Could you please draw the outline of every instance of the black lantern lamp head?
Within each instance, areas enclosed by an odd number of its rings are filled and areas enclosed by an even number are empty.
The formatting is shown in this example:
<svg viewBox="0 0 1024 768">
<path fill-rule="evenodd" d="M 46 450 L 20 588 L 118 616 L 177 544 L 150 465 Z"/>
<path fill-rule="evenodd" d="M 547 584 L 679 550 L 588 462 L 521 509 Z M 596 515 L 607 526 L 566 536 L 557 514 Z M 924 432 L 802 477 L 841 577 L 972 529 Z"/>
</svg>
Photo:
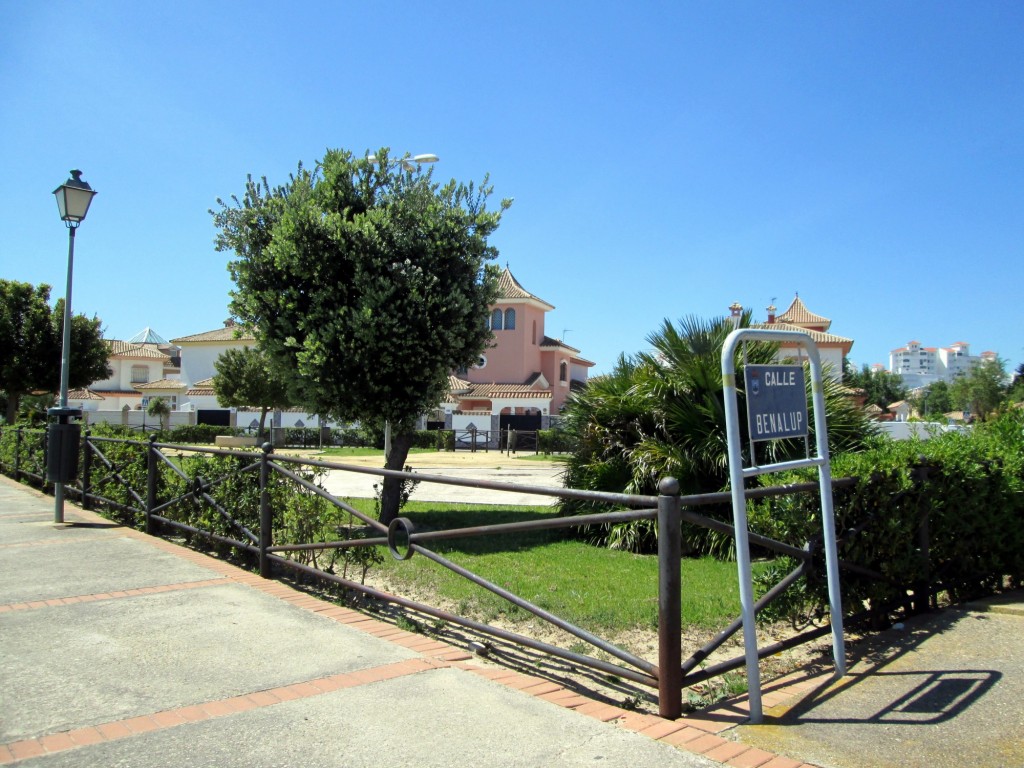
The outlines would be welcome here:
<svg viewBox="0 0 1024 768">
<path fill-rule="evenodd" d="M 96 193 L 89 184 L 81 179 L 82 171 L 72 169 L 70 178 L 54 191 L 61 218 L 69 228 L 76 228 L 85 218 L 92 199 Z"/>
</svg>

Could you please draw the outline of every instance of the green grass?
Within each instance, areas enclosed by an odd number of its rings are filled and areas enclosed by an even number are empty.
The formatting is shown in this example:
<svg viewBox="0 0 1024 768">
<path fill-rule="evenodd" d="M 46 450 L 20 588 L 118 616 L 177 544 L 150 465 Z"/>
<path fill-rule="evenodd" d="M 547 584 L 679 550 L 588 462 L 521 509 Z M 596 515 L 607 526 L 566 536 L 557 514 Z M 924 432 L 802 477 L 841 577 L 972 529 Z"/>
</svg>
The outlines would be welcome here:
<svg viewBox="0 0 1024 768">
<path fill-rule="evenodd" d="M 559 462 L 566 462 L 570 456 L 569 454 L 538 454 L 528 453 L 530 454 L 519 453 L 511 456 L 517 460 L 530 461 Z"/>
<path fill-rule="evenodd" d="M 599 633 L 657 628 L 657 557 L 603 549 L 569 538 L 564 530 L 507 534 L 432 542 L 427 545 L 431 550 L 535 604 L 575 624 Z M 436 595 L 454 604 L 460 614 L 490 622 L 501 616 L 513 620 L 526 619 L 530 614 L 418 554 L 401 563 L 388 556 L 381 569 L 390 581 L 420 594 Z M 740 612 L 736 564 L 705 558 L 682 561 L 682 619 L 685 627 L 721 628 Z M 410 502 L 402 512 L 418 530 L 448 529 L 553 517 L 555 513 L 547 507 L 501 507 Z M 372 513 L 372 502 L 366 511 Z"/>
</svg>

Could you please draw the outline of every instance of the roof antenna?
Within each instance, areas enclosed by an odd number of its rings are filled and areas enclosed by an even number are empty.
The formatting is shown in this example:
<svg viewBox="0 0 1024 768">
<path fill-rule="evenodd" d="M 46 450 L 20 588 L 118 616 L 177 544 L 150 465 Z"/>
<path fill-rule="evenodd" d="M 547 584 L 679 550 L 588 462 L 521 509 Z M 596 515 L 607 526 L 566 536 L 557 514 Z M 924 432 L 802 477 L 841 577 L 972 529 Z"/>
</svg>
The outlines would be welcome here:
<svg viewBox="0 0 1024 768">
<path fill-rule="evenodd" d="M 563 329 L 563 335 L 561 339 L 564 343 L 565 337 L 565 335 L 569 332 L 573 330 L 574 329 Z"/>
</svg>

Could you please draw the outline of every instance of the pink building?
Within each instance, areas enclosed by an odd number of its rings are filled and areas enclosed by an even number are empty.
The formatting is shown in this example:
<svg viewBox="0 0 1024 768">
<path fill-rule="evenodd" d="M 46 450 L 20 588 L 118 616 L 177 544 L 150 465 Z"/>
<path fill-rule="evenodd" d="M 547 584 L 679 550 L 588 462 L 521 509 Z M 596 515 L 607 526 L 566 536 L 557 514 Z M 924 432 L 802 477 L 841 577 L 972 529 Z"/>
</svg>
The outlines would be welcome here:
<svg viewBox="0 0 1024 768">
<path fill-rule="evenodd" d="M 580 356 L 580 350 L 545 334 L 545 316 L 554 306 L 526 290 L 506 267 L 499 280 L 498 298 L 492 308 L 489 323 L 493 336 L 493 345 L 481 355 L 476 365 L 451 377 L 451 391 L 441 407 L 446 427 L 458 430 L 474 427 L 479 430 L 497 430 L 511 426 L 518 429 L 540 429 L 549 427 L 551 416 L 559 413 L 570 391 L 586 383 L 589 369 L 595 364 Z"/>
</svg>

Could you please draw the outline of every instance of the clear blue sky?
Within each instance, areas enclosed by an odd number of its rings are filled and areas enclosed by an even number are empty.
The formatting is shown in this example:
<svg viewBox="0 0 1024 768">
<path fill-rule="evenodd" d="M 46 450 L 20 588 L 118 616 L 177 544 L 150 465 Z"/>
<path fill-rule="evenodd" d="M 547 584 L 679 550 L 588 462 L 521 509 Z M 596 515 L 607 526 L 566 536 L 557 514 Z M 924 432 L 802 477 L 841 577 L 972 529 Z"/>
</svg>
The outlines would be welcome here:
<svg viewBox="0 0 1024 768">
<path fill-rule="evenodd" d="M 797 291 L 811 310 L 833 319 L 832 332 L 853 338 L 855 363 L 888 362 L 888 352 L 914 338 L 931 347 L 967 341 L 975 354 L 994 349 L 1014 368 L 1024 360 L 1024 5 L 1017 0 L 937 3 L 498 2 L 73 2 L 0 3 L 0 277 L 52 285 L 54 298 L 63 295 L 68 241 L 51 193 L 77 167 L 99 193 L 77 237 L 73 309 L 102 319 L 107 338 L 128 338 L 147 325 L 168 338 L 214 329 L 228 316 L 228 255 L 214 251 L 210 207 L 242 189 L 247 172 L 282 183 L 300 160 L 310 166 L 330 147 L 437 153 L 437 176 L 478 181 L 489 172 L 496 196 L 516 198 L 493 241 L 523 286 L 558 307 L 548 315 L 548 335 L 563 337 L 606 372 L 620 352 L 635 353 L 665 318 L 723 316 L 734 300 L 754 309 L 759 320 L 772 298 L 782 312 Z"/>
</svg>

